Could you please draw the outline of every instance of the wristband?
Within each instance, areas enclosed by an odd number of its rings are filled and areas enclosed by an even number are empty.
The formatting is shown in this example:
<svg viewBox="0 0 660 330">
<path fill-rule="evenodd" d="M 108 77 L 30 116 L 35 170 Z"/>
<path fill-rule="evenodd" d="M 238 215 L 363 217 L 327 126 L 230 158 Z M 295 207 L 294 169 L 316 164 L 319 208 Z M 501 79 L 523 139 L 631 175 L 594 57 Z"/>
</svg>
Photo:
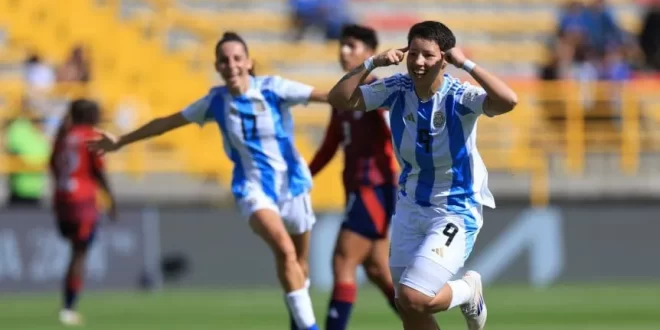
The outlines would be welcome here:
<svg viewBox="0 0 660 330">
<path fill-rule="evenodd" d="M 471 73 L 476 66 L 476 65 L 477 64 L 470 60 L 466 60 L 463 64 L 461 68 L 469 73 Z"/>
<path fill-rule="evenodd" d="M 363 63 L 363 64 L 366 70 L 367 71 L 371 71 L 375 68 L 374 63 L 374 61 L 373 56 L 369 58 Z"/>
</svg>

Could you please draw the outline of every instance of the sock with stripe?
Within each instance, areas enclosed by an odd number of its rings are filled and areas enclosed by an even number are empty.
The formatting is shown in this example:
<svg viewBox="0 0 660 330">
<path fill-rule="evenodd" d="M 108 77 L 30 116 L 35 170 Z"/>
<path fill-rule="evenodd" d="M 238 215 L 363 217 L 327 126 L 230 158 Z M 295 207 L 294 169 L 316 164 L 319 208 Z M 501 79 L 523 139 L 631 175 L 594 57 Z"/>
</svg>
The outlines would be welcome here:
<svg viewBox="0 0 660 330">
<path fill-rule="evenodd" d="M 357 288 L 355 283 L 336 283 L 334 287 L 331 300 L 328 309 L 326 320 L 326 330 L 345 330 L 347 326 L 355 299 L 356 299 Z"/>
</svg>

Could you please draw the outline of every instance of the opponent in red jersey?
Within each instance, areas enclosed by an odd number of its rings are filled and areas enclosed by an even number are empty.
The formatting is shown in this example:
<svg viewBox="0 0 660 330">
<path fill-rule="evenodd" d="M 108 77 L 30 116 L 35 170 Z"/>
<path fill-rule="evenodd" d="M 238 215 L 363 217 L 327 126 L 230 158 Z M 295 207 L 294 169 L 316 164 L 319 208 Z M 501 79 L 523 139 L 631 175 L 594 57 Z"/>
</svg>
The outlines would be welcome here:
<svg viewBox="0 0 660 330">
<path fill-rule="evenodd" d="M 59 231 L 71 244 L 71 256 L 64 283 L 64 296 L 63 309 L 60 313 L 60 322 L 69 325 L 76 325 L 82 323 L 82 319 L 75 310 L 78 295 L 83 284 L 85 258 L 89 247 L 95 235 L 99 213 L 96 196 L 99 188 L 105 190 L 110 198 L 110 217 L 114 220 L 114 200 L 104 173 L 102 159 L 95 153 L 88 150 L 85 141 L 97 137 L 93 127 L 99 122 L 99 109 L 96 103 L 86 100 L 76 100 L 70 106 L 69 112 L 57 135 L 50 162 L 52 175 L 54 179 L 54 209 Z"/>
<path fill-rule="evenodd" d="M 324 141 L 310 165 L 312 175 L 317 174 L 334 156 L 340 144 L 344 147 L 345 159 L 343 178 L 346 195 L 346 205 L 345 218 L 337 240 L 333 258 L 334 286 L 326 320 L 326 330 L 345 330 L 356 295 L 356 271 L 359 264 L 363 265 L 370 280 L 381 289 L 395 310 L 393 286 L 388 265 L 388 230 L 396 199 L 396 184 L 395 161 L 392 146 L 388 115 L 384 110 L 358 113 L 333 109 L 331 118 Z M 343 29 L 340 41 L 341 48 L 340 59 L 343 70 L 347 72 L 353 69 L 374 54 L 378 43 L 375 30 L 357 25 L 349 25 Z"/>
</svg>

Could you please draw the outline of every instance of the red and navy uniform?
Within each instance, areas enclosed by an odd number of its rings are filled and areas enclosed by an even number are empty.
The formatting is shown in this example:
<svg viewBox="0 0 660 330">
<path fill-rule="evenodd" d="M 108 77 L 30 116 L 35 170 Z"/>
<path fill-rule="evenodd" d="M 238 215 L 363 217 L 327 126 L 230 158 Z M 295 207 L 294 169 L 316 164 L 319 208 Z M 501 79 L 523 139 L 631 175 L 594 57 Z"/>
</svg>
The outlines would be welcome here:
<svg viewBox="0 0 660 330">
<path fill-rule="evenodd" d="M 97 136 L 92 126 L 84 125 L 74 125 L 56 139 L 50 163 L 51 172 L 54 179 L 54 207 L 60 233 L 66 238 L 75 243 L 90 244 L 95 235 L 99 213 L 97 205 L 97 195 L 98 183 L 94 173 L 103 171 L 104 165 L 101 157 L 87 149 L 85 142 Z"/>
<path fill-rule="evenodd" d="M 310 164 L 310 170 L 313 176 L 323 169 L 334 156 L 340 144 L 343 146 L 345 163 L 343 174 L 343 180 L 346 196 L 346 218 L 341 227 L 348 229 L 370 239 L 378 239 L 387 237 L 391 217 L 393 213 L 396 200 L 396 166 L 392 143 L 387 111 L 380 109 L 368 112 L 340 111 L 333 109 L 330 121 L 323 143 Z"/>
</svg>

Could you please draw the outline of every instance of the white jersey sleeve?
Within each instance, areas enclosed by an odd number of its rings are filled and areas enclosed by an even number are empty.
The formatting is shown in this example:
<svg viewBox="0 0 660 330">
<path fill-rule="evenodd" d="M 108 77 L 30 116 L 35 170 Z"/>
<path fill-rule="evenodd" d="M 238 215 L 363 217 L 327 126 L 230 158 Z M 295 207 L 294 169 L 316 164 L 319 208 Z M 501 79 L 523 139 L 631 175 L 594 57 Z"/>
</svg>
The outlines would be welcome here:
<svg viewBox="0 0 660 330">
<path fill-rule="evenodd" d="M 269 82 L 268 87 L 274 94 L 288 106 L 292 106 L 300 104 L 307 104 L 314 88 L 311 86 L 295 81 L 285 79 L 279 76 L 272 76 Z"/>
<path fill-rule="evenodd" d="M 360 88 L 365 105 L 365 111 L 371 111 L 380 108 L 390 109 L 394 101 L 395 92 L 400 91 L 406 85 L 410 78 L 402 74 L 397 74 L 390 77 L 378 80 L 370 84 L 360 86 Z"/>
<path fill-rule="evenodd" d="M 196 123 L 202 127 L 205 123 L 212 120 L 213 118 L 210 108 L 211 98 L 211 93 L 187 106 L 181 113 L 188 121 Z"/>
<path fill-rule="evenodd" d="M 464 106 L 474 113 L 478 115 L 484 114 L 483 106 L 487 95 L 486 91 L 481 87 L 472 85 L 466 81 L 461 88 L 463 91 L 458 99 L 458 103 Z"/>
</svg>

